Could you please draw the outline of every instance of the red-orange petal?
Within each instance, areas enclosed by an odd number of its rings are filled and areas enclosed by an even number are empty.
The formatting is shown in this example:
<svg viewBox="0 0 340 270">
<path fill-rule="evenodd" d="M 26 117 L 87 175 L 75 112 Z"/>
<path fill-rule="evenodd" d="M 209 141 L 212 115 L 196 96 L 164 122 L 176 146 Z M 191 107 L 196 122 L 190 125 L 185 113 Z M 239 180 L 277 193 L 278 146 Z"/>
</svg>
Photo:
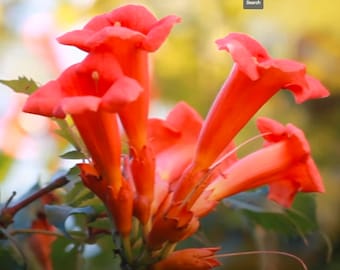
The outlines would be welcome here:
<svg viewBox="0 0 340 270">
<path fill-rule="evenodd" d="M 221 248 L 216 247 L 212 248 L 190 248 L 176 251 L 170 254 L 169 256 L 153 265 L 150 269 L 154 270 L 208 270 L 221 265 L 219 261 L 214 257 L 215 253 Z"/>
<path fill-rule="evenodd" d="M 115 225 L 119 233 L 123 236 L 127 236 L 130 234 L 132 227 L 133 200 L 134 195 L 131 186 L 127 181 L 123 181 L 120 189 L 117 195 L 114 190 L 111 186 L 107 186 L 106 204 L 112 215 L 114 219 Z"/>
<path fill-rule="evenodd" d="M 267 140 L 264 148 L 252 153 L 236 162 L 219 176 L 208 188 L 214 190 L 210 196 L 210 200 L 219 200 L 237 193 L 268 184 L 270 188 L 269 198 L 274 200 L 286 207 L 290 206 L 296 193 L 299 192 L 324 192 L 322 180 L 315 164 L 310 155 L 310 147 L 302 131 L 290 124 L 285 127 L 279 123 L 269 119 L 261 118 L 258 123 L 261 132 L 266 132 L 263 137 Z M 271 131 L 271 134 L 265 134 Z"/>
</svg>

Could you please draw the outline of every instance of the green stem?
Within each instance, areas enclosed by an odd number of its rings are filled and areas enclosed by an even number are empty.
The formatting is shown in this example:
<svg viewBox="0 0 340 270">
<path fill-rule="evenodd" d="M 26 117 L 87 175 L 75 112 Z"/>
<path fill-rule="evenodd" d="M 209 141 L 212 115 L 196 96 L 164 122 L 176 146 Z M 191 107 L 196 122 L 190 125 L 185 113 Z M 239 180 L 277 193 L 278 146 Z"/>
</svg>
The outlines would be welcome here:
<svg viewBox="0 0 340 270">
<path fill-rule="evenodd" d="M 143 239 L 145 240 L 147 239 L 149 234 L 151 230 L 152 224 L 150 217 L 148 221 L 143 227 Z"/>
<path fill-rule="evenodd" d="M 133 260 L 132 250 L 131 245 L 130 238 L 129 236 L 125 236 L 123 237 L 122 238 L 122 242 L 126 259 L 129 264 L 131 264 Z"/>
<path fill-rule="evenodd" d="M 164 248 L 162 249 L 161 254 L 161 258 L 165 258 L 170 254 L 173 252 L 176 247 L 177 243 L 166 243 Z"/>
</svg>

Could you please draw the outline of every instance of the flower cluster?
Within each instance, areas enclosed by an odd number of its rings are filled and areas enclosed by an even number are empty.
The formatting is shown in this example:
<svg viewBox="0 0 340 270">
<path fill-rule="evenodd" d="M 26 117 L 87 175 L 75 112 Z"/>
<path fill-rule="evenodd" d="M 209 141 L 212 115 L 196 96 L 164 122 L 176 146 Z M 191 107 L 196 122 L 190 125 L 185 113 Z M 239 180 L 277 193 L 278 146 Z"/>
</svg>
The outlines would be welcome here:
<svg viewBox="0 0 340 270">
<path fill-rule="evenodd" d="M 295 61 L 271 58 L 263 47 L 255 40 L 245 34 L 233 33 L 217 41 L 218 49 L 228 51 L 234 61 L 232 71 L 221 89 L 205 119 L 186 103 L 180 102 L 171 111 L 165 120 L 148 118 L 150 92 L 148 54 L 159 49 L 174 25 L 181 20 L 176 16 L 168 16 L 158 20 L 146 8 L 136 5 L 126 5 L 92 19 L 81 29 L 64 34 L 57 40 L 62 44 L 74 46 L 86 52 L 86 57 L 80 62 L 69 67 L 56 79 L 42 86 L 28 98 L 24 108 L 25 112 L 60 118 L 70 116 L 83 141 L 90 158 L 87 162 L 79 164 L 83 183 L 98 196 L 106 207 L 122 240 L 123 259 L 135 269 L 210 269 L 220 264 L 214 256 L 218 248 L 197 248 L 173 251 L 177 243 L 197 232 L 200 218 L 212 211 L 220 200 L 234 194 L 264 185 L 269 185 L 269 198 L 286 207 L 290 206 L 297 192 L 324 192 L 322 181 L 312 157 L 308 143 L 301 130 L 290 124 L 285 126 L 271 119 L 262 118 L 257 121 L 258 128 L 265 142 L 262 148 L 240 159 L 235 154 L 237 149 L 233 143 L 233 138 L 268 99 L 281 89 L 291 90 L 298 104 L 312 98 L 326 97 L 329 93 L 320 82 L 306 74 L 305 66 Z M 128 142 L 128 152 L 123 151 L 122 139 L 125 134 Z M 123 124 L 123 136 L 119 123 Z M 138 241 L 143 245 L 136 245 Z"/>
</svg>

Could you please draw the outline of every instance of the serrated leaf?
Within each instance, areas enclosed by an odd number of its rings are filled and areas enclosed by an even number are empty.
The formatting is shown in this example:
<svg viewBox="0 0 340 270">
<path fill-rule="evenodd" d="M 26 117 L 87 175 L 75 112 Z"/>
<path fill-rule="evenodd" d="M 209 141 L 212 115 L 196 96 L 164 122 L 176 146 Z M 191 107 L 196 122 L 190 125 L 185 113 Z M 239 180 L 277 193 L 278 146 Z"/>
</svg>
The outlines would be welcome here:
<svg viewBox="0 0 340 270">
<path fill-rule="evenodd" d="M 77 150 L 74 150 L 67 152 L 59 156 L 62 158 L 65 159 L 86 159 L 86 156 L 81 152 Z"/>
<path fill-rule="evenodd" d="M 0 84 L 1 83 L 9 87 L 13 90 L 18 93 L 32 94 L 38 87 L 38 85 L 33 79 L 29 79 L 24 76 L 20 77 L 17 78 L 19 79 L 14 80 L 0 80 Z"/>
<path fill-rule="evenodd" d="M 62 232 L 63 232 L 65 236 L 71 239 L 73 239 L 72 235 L 70 233 L 65 226 L 66 219 L 73 215 L 84 215 L 87 223 L 92 221 L 96 218 L 96 213 L 94 209 L 93 208 L 89 206 L 85 207 L 74 208 L 66 205 L 45 205 L 45 211 L 48 221 Z"/>
</svg>

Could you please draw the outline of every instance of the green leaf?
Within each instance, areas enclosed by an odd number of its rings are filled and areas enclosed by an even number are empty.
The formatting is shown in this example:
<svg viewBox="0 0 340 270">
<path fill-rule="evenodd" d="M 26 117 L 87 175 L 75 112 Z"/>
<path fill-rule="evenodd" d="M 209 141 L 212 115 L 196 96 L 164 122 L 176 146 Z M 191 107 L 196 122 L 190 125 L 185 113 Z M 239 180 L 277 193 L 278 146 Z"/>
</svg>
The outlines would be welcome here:
<svg viewBox="0 0 340 270">
<path fill-rule="evenodd" d="M 296 198 L 292 208 L 286 210 L 289 218 L 292 223 L 294 223 L 297 228 L 303 233 L 307 233 L 312 231 L 316 231 L 318 228 L 318 224 L 316 214 L 316 207 L 315 196 L 308 194 L 300 194 Z"/>
<path fill-rule="evenodd" d="M 88 191 L 84 186 L 81 180 L 76 182 L 75 182 L 73 186 L 67 193 L 65 199 L 67 204 L 72 206 L 74 207 L 78 206 L 73 203 L 78 200 L 78 197 L 82 197 L 84 195 L 82 194 L 87 194 Z"/>
<path fill-rule="evenodd" d="M 229 207 L 237 209 L 245 210 L 249 210 L 249 211 L 261 213 L 265 212 L 280 213 L 284 213 L 284 208 L 277 204 L 267 198 L 267 193 L 268 195 L 267 189 L 259 189 L 255 191 L 243 192 L 227 198 L 223 200 L 223 203 Z"/>
<path fill-rule="evenodd" d="M 101 229 L 111 230 L 112 228 L 112 224 L 109 219 L 110 218 L 99 218 L 101 219 L 96 219 L 95 221 L 88 223 L 89 226 L 94 228 Z"/>
<path fill-rule="evenodd" d="M 79 133 L 69 117 L 64 118 L 66 119 L 61 119 L 53 118 L 53 119 L 57 124 L 60 128 L 54 132 L 69 142 L 75 149 L 76 150 L 82 153 L 81 159 L 88 158 L 87 150 L 79 134 Z M 75 158 L 79 158 L 78 156 Z"/>
<path fill-rule="evenodd" d="M 53 241 L 51 256 L 53 264 L 53 269 L 63 269 L 68 270 L 79 269 L 78 265 L 79 247 L 80 246 L 75 245 L 73 241 L 67 238 L 58 237 L 54 242 Z"/>
<path fill-rule="evenodd" d="M 85 218 L 79 220 L 84 226 L 79 226 L 84 228 L 86 224 L 92 221 L 96 218 L 96 213 L 93 208 L 88 206 L 84 207 L 75 208 L 65 205 L 45 205 L 45 211 L 48 221 L 62 232 L 66 235 L 65 236 L 71 239 L 80 240 L 86 238 L 86 233 L 78 230 L 70 230 L 67 228 L 65 223 L 68 218 L 75 215 L 81 215 Z"/>
<path fill-rule="evenodd" d="M 9 168 L 10 169 L 12 165 L 15 160 L 11 157 L 1 152 L 0 153 L 0 184 L 5 180 L 6 176 L 9 172 Z M 1 196 L 0 199 L 2 199 Z"/>
<path fill-rule="evenodd" d="M 74 150 L 67 152 L 59 156 L 62 158 L 65 159 L 86 159 L 86 156 L 81 152 L 77 150 Z"/>
<path fill-rule="evenodd" d="M 8 242 L 2 240 L 0 243 L 0 255 L 1 269 L 8 270 L 6 269 L 17 270 L 25 270 L 27 266 L 23 264 L 21 257 L 14 253 L 17 252 L 11 247 L 10 247 Z"/>
<path fill-rule="evenodd" d="M 6 249 L 11 252 L 7 255 L 10 255 L 15 261 L 16 262 L 20 264 L 16 265 L 19 268 L 9 268 L 12 269 L 25 269 L 27 268 L 28 258 L 24 252 L 23 247 L 19 241 L 14 237 L 5 230 L 7 229 L 0 228 L 1 234 L 1 235 L 6 237 L 8 241 L 6 244 Z M 2 245 L 0 245 L 0 257 L 3 257 L 1 256 L 2 250 Z M 2 264 L 3 260 L 1 260 L 1 267 L 5 266 Z"/>
<path fill-rule="evenodd" d="M 9 87 L 13 90 L 18 93 L 32 94 L 38 87 L 38 85 L 34 80 L 26 78 L 25 76 L 20 77 L 19 75 L 18 79 L 14 80 L 0 80 L 0 84 L 1 83 Z"/>
<path fill-rule="evenodd" d="M 265 229 L 277 232 L 291 235 L 298 234 L 302 237 L 307 233 L 314 231 L 318 229 L 317 221 L 315 212 L 316 207 L 314 197 L 309 194 L 298 194 L 295 199 L 293 206 L 288 209 L 284 208 L 271 200 L 267 199 L 268 189 L 266 188 L 261 188 L 254 191 L 240 193 L 223 200 L 224 204 L 229 207 L 240 210 L 251 222 L 261 226 Z"/>
<path fill-rule="evenodd" d="M 273 231 L 290 235 L 295 235 L 297 234 L 304 238 L 305 234 L 318 230 L 318 226 L 315 213 L 315 201 L 313 196 L 305 194 L 299 194 L 296 198 L 292 208 L 286 209 L 283 213 L 267 212 L 262 212 L 252 211 L 248 209 L 243 209 L 242 211 L 250 221 L 261 226 L 265 229 Z"/>
<path fill-rule="evenodd" d="M 66 198 L 66 203 L 74 207 L 79 207 L 89 205 L 89 200 L 96 198 L 96 195 L 91 191 L 85 187 L 81 181 L 77 181 L 74 185 L 71 190 L 67 193 Z M 98 204 L 98 199 L 97 199 L 94 204 Z"/>
<path fill-rule="evenodd" d="M 103 203 L 95 194 L 91 192 L 92 193 L 92 197 L 89 198 L 82 201 L 81 202 L 78 207 L 87 206 L 91 206 L 97 213 L 101 213 L 106 212 L 107 209 Z"/>
<path fill-rule="evenodd" d="M 78 166 L 76 165 L 69 169 L 69 170 L 66 175 L 65 175 L 68 180 L 72 182 L 75 182 L 80 180 L 80 170 Z"/>
<path fill-rule="evenodd" d="M 246 216 L 251 222 L 261 226 L 265 229 L 281 233 L 292 235 L 296 234 L 297 231 L 295 227 L 286 216 L 282 214 L 272 213 L 258 213 L 247 210 L 243 210 L 243 211 Z"/>
<path fill-rule="evenodd" d="M 77 149 L 79 149 L 79 147 L 76 142 L 73 135 L 73 132 L 66 119 L 62 119 L 54 118 L 53 119 L 57 124 L 59 127 L 59 129 L 55 130 L 56 135 L 57 134 L 66 140 Z"/>
</svg>

